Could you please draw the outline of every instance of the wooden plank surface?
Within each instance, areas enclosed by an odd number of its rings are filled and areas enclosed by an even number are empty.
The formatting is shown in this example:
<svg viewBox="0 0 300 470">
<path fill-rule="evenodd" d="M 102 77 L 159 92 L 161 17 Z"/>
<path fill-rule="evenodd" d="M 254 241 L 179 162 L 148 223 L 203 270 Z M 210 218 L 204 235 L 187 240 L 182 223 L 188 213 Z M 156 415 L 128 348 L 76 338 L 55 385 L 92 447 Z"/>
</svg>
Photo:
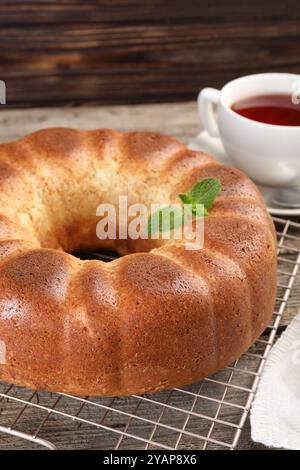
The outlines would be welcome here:
<svg viewBox="0 0 300 470">
<path fill-rule="evenodd" d="M 200 1 L 154 0 L 147 2 L 116 0 L 105 1 L 87 0 L 1 0 L 0 5 L 0 79 L 7 81 L 7 106 L 35 106 L 71 103 L 125 103 L 171 101 L 194 99 L 199 89 L 205 86 L 220 86 L 232 78 L 245 74 L 263 71 L 277 71 L 300 72 L 300 4 L 298 0 L 275 1 L 205 0 Z"/>
<path fill-rule="evenodd" d="M 116 106 L 90 107 L 86 106 L 80 107 L 43 108 L 19 110 L 6 110 L 6 107 L 0 105 L 0 142 L 12 140 L 19 138 L 24 135 L 42 128 L 64 126 L 86 129 L 101 128 L 114 128 L 125 131 L 134 129 L 139 130 L 153 130 L 172 135 L 182 140 L 187 143 L 190 140 L 200 131 L 200 126 L 196 106 L 194 102 L 177 103 L 125 106 L 126 105 Z"/>
<path fill-rule="evenodd" d="M 128 106 L 61 108 L 49 108 L 29 110 L 6 110 L 0 107 L 0 142 L 13 140 L 37 129 L 55 126 L 71 126 L 81 128 L 111 127 L 122 130 L 145 129 L 159 131 L 176 137 L 187 143 L 199 132 L 199 126 L 195 102 L 171 104 Z M 119 438 L 85 423 L 81 425 L 61 416 L 52 414 L 43 427 L 38 436 L 49 440 L 61 449 L 84 448 L 94 449 L 109 448 L 115 444 Z M 32 434 L 39 428 L 47 414 L 43 410 L 39 410 L 9 401 L 0 398 L 0 426 L 11 426 L 22 410 L 16 429 Z M 299 238 L 284 240 L 285 247 L 281 254 L 289 261 L 283 262 L 283 266 L 291 271 L 294 265 L 290 263 L 296 259 L 295 249 L 300 250 L 300 232 L 295 230 L 290 233 Z M 300 307 L 300 276 L 297 275 L 286 310 L 283 326 L 287 324 Z M 0 433 L 0 449 L 17 449 L 41 448 L 36 444 Z M 251 442 L 249 420 L 247 421 L 239 442 L 239 448 L 258 449 L 263 447 Z M 56 405 L 59 410 L 73 415 L 78 413 L 80 403 L 63 400 Z M 42 405 L 53 406 L 56 398 L 55 394 L 39 394 L 38 399 L 35 395 L 31 401 Z M 191 404 L 190 397 L 183 397 L 176 393 L 171 398 L 171 404 L 190 410 Z M 139 412 L 149 420 L 157 420 L 158 407 L 150 404 L 142 407 Z M 230 389 L 225 398 L 233 403 L 241 403 L 245 398 L 238 389 Z M 130 398 L 116 401 L 115 406 L 130 413 L 134 411 L 134 401 Z M 100 422 L 103 416 L 89 407 L 81 411 L 84 418 Z M 127 420 L 111 414 L 105 418 L 118 429 L 124 429 Z M 229 443 L 232 438 L 232 429 L 221 425 L 217 438 Z M 215 411 L 211 402 L 198 400 L 201 413 L 213 416 Z M 235 383 L 245 386 L 252 386 L 253 376 L 235 375 Z M 243 366 L 247 371 L 255 370 L 256 365 L 252 357 L 242 357 Z M 203 433 L 207 432 L 206 424 L 191 420 L 189 429 L 197 434 L 203 425 Z M 32 395 L 30 391 L 14 389 L 13 395 L 28 401 Z M 222 419 L 231 421 L 234 417 L 234 410 L 229 406 L 223 410 Z M 134 428 L 134 432 L 150 434 L 151 426 L 144 423 Z M 164 416 L 175 426 L 182 426 L 181 417 L 174 412 L 174 416 Z M 197 442 L 191 437 L 184 437 L 184 448 L 197 448 Z M 137 443 L 126 439 L 120 448 L 136 448 Z M 290 280 L 290 275 L 281 275 L 279 282 L 285 286 Z M 219 372 L 218 378 L 228 381 L 227 370 Z M 208 391 L 213 396 L 219 393 L 218 387 L 214 386 Z M 168 442 L 168 431 L 159 438 L 164 442 Z M 279 298 L 284 294 L 285 288 L 281 287 L 278 293 Z M 8 386 L 0 385 L 0 392 L 5 390 Z M 163 402 L 166 398 L 166 394 L 159 397 Z M 258 345 L 253 352 L 259 353 Z M 276 309 L 281 305 L 279 301 Z M 202 393 L 209 393 L 203 389 Z"/>
</svg>

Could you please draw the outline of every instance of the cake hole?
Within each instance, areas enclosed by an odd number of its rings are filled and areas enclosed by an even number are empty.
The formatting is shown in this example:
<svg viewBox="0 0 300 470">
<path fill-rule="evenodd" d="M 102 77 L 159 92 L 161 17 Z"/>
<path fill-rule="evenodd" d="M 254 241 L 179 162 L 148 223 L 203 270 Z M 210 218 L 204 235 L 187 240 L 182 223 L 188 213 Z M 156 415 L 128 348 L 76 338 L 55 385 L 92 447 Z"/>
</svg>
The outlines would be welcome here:
<svg viewBox="0 0 300 470">
<path fill-rule="evenodd" d="M 73 253 L 73 255 L 80 259 L 85 260 L 100 260 L 106 262 L 110 262 L 120 257 L 120 255 L 114 251 L 108 250 L 102 250 L 100 251 L 81 251 Z"/>
</svg>

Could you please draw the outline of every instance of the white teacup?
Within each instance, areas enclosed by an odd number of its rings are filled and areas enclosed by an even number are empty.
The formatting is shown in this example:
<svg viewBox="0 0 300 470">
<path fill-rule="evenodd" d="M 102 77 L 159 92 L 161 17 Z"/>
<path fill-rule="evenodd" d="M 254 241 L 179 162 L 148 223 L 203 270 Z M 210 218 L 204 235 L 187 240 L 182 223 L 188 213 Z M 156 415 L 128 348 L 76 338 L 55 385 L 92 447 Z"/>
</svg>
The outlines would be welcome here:
<svg viewBox="0 0 300 470">
<path fill-rule="evenodd" d="M 237 167 L 246 172 L 251 178 L 259 183 L 274 186 L 287 186 L 300 184 L 300 126 L 285 126 L 261 123 L 242 116 L 231 109 L 232 105 L 241 100 L 253 96 L 279 94 L 287 94 L 300 106 L 299 92 L 300 86 L 300 75 L 283 73 L 266 73 L 246 76 L 236 79 L 226 84 L 221 91 L 211 88 L 204 88 L 198 95 L 198 107 L 202 124 L 206 130 L 211 136 L 220 137 L 226 151 Z"/>
</svg>

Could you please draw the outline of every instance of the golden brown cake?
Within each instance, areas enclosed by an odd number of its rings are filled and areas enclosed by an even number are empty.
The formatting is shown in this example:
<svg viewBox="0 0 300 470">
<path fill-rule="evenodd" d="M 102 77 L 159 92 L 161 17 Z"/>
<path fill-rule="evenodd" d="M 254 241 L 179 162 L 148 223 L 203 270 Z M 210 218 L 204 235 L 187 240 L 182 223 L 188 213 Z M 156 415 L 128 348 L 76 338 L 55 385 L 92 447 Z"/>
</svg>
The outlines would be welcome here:
<svg viewBox="0 0 300 470">
<path fill-rule="evenodd" d="M 274 228 L 257 188 L 242 172 L 222 165 L 204 153 L 192 151 L 176 140 L 157 133 L 140 132 L 123 133 L 110 130 L 82 131 L 60 128 L 39 131 L 19 141 L 0 145 L 0 339 L 1 351 L 0 380 L 39 389 L 85 395 L 121 395 L 159 390 L 197 381 L 230 363 L 248 348 L 262 332 L 270 320 L 274 304 L 276 284 L 276 245 Z M 222 191 L 205 221 L 205 241 L 203 250 L 187 251 L 180 240 L 123 240 L 101 241 L 96 237 L 96 208 L 102 201 L 118 205 L 118 195 L 128 195 L 129 203 L 173 203 L 178 195 L 206 176 L 216 178 L 222 182 Z M 79 250 L 112 248 L 124 256 L 109 263 L 95 260 L 81 260 L 70 254 Z"/>
</svg>

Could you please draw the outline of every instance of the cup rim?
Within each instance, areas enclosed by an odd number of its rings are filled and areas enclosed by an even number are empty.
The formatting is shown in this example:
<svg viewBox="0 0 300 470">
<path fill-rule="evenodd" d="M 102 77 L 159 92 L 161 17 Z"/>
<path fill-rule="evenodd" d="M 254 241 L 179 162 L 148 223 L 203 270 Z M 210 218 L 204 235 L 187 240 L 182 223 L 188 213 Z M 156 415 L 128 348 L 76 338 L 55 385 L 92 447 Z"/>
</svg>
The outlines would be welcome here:
<svg viewBox="0 0 300 470">
<path fill-rule="evenodd" d="M 254 123 L 256 125 L 262 128 L 266 127 L 268 128 L 289 130 L 289 132 L 300 129 L 300 125 L 298 126 L 290 126 L 275 124 L 265 123 L 258 121 L 256 121 L 241 115 L 232 110 L 228 104 L 224 102 L 223 92 L 228 88 L 239 82 L 245 81 L 252 78 L 256 77 L 261 78 L 272 78 L 272 77 L 276 78 L 281 77 L 298 79 L 300 82 L 300 74 L 273 72 L 268 73 L 251 74 L 236 78 L 228 82 L 222 87 L 221 92 L 220 100 L 222 104 L 231 115 L 238 119 L 243 120 Z"/>
</svg>

